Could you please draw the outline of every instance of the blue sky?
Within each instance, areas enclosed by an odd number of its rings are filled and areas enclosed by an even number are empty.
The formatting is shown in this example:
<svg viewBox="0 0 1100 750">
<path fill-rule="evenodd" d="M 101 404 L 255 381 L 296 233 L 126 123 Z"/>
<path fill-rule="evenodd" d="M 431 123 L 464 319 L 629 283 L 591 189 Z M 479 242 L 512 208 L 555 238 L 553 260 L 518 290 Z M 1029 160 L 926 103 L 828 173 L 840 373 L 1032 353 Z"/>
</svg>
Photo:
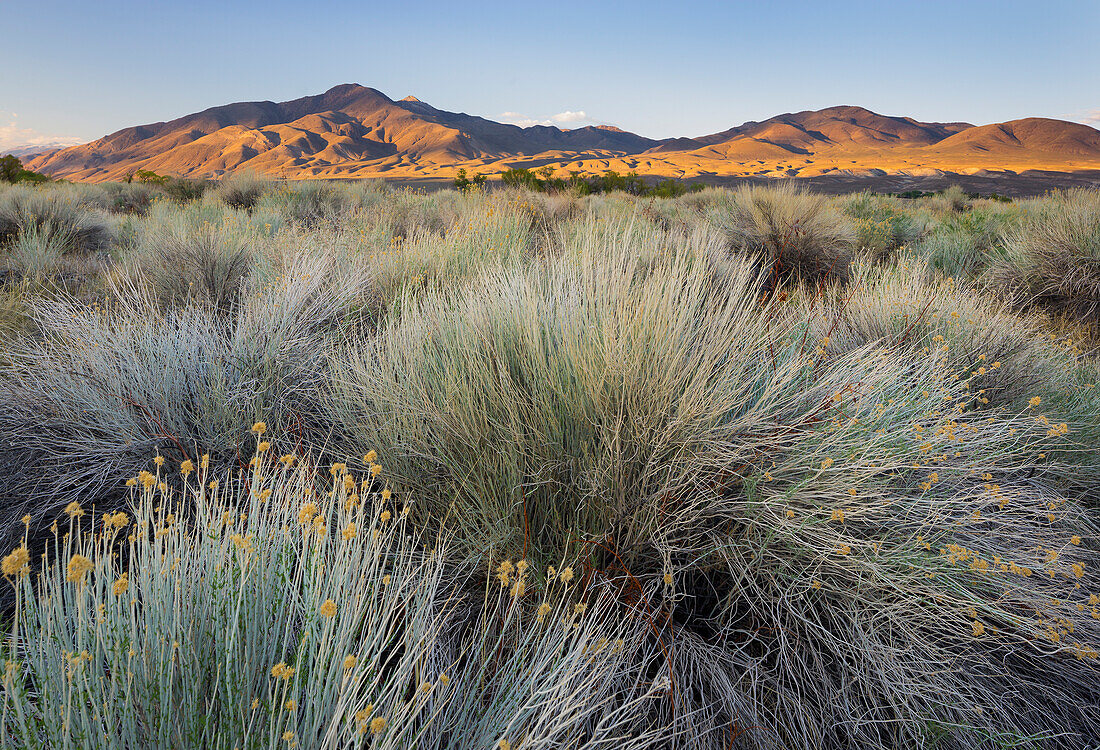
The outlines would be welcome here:
<svg viewBox="0 0 1100 750">
<path fill-rule="evenodd" d="M 789 111 L 855 103 L 885 114 L 987 123 L 1035 115 L 1100 124 L 1100 1 L 998 1 L 722 2 L 678 4 L 670 2 L 414 2 L 273 2 L 0 0 L 0 23 L 6 38 L 0 49 L 0 147 L 62 139 L 90 140 L 130 125 L 165 120 L 230 101 L 292 99 L 350 81 L 372 86 L 397 99 L 410 93 L 438 107 L 502 120 L 559 122 L 564 126 L 607 122 L 650 137 L 704 134 Z"/>
</svg>

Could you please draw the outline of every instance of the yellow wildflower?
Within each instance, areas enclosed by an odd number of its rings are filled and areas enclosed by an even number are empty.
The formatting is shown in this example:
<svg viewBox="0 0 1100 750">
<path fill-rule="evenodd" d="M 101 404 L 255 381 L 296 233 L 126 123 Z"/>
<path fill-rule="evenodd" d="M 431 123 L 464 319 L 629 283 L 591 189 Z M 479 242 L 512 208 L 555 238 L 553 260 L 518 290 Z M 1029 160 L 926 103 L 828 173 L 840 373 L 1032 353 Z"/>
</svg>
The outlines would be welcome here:
<svg viewBox="0 0 1100 750">
<path fill-rule="evenodd" d="M 314 502 L 310 501 L 301 506 L 298 515 L 298 522 L 303 525 L 311 523 L 318 512 L 318 507 Z"/>
<path fill-rule="evenodd" d="M 129 522 L 127 514 L 121 511 L 111 514 L 105 514 L 103 518 L 103 525 L 109 528 L 124 528 Z"/>
<path fill-rule="evenodd" d="M 331 599 L 327 599 L 321 606 L 319 611 L 324 617 L 331 618 L 335 616 L 337 611 L 337 607 L 335 601 Z"/>
<path fill-rule="evenodd" d="M 74 554 L 69 561 L 67 568 L 67 580 L 71 582 L 78 583 L 82 582 L 86 573 L 94 568 L 94 563 L 86 557 L 80 554 Z"/>
<path fill-rule="evenodd" d="M 258 435 L 262 435 L 266 431 L 267 427 L 265 422 L 261 421 L 255 423 L 252 427 L 252 432 Z"/>
<path fill-rule="evenodd" d="M 112 592 L 116 597 L 122 595 L 128 590 L 129 582 L 127 573 L 122 573 L 120 577 L 115 581 L 112 587 Z"/>
<path fill-rule="evenodd" d="M 25 576 L 29 571 L 29 552 L 25 546 L 21 545 L 6 556 L 0 564 L 0 568 L 5 576 L 9 577 L 14 576 Z"/>
<path fill-rule="evenodd" d="M 85 513 L 78 502 L 74 501 L 66 505 L 65 511 L 69 516 L 71 518 L 81 516 Z"/>
<path fill-rule="evenodd" d="M 346 671 L 353 669 L 356 665 L 358 660 L 356 655 L 349 655 L 344 658 L 343 663 L 343 669 Z"/>
</svg>

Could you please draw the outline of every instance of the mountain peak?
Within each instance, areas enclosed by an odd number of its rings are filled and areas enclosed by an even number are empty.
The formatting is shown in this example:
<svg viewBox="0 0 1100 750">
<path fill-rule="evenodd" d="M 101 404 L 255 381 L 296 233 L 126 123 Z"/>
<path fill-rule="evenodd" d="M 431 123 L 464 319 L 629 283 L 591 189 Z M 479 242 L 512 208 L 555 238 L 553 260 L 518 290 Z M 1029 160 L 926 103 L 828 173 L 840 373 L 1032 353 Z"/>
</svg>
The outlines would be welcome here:
<svg viewBox="0 0 1100 750">
<path fill-rule="evenodd" d="M 172 120 L 126 128 L 94 142 L 28 157 L 28 168 L 58 177 L 95 182 L 124 179 L 138 169 L 197 178 L 218 177 L 241 168 L 298 179 L 317 177 L 449 178 L 458 164 L 493 175 L 517 167 L 531 168 L 549 164 L 580 171 L 633 170 L 652 176 L 803 176 L 881 171 L 909 175 L 934 171 L 999 170 L 1100 170 L 1100 132 L 1085 125 L 1033 117 L 978 127 L 964 123 L 921 122 L 912 118 L 881 115 L 854 104 L 788 113 L 697 138 L 649 139 L 605 124 L 565 130 L 555 126 L 518 127 L 467 114 L 440 110 L 410 95 L 396 102 L 380 91 L 355 83 L 342 83 L 322 93 L 283 102 L 262 101 L 229 103 Z"/>
</svg>

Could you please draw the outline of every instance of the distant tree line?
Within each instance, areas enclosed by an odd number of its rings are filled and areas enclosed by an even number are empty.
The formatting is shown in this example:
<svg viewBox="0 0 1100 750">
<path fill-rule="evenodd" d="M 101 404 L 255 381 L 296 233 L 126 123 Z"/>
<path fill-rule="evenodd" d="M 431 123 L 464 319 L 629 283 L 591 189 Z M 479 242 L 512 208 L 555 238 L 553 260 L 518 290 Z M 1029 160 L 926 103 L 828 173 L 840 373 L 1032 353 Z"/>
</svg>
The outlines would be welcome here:
<svg viewBox="0 0 1100 750">
<path fill-rule="evenodd" d="M 193 200 L 201 197 L 208 186 L 206 181 L 196 180 L 160 175 L 150 170 L 138 170 L 127 175 L 124 181 L 129 184 L 134 181 L 159 187 L 172 198 L 183 201 Z"/>
<path fill-rule="evenodd" d="M 501 178 L 503 185 L 522 188 L 540 192 L 569 192 L 580 195 L 618 191 L 640 196 L 653 197 L 675 197 L 691 192 L 702 190 L 704 186 L 699 183 L 688 185 L 670 178 L 649 184 L 637 172 L 631 171 L 624 175 L 612 170 L 607 170 L 601 175 L 582 176 L 579 172 L 573 171 L 568 178 L 554 176 L 553 168 L 546 166 L 537 170 L 521 169 L 510 169 L 502 173 Z M 469 178 L 465 169 L 460 169 L 453 182 L 455 188 L 465 192 L 471 187 L 483 185 L 486 181 L 485 175 L 479 174 Z"/>
</svg>

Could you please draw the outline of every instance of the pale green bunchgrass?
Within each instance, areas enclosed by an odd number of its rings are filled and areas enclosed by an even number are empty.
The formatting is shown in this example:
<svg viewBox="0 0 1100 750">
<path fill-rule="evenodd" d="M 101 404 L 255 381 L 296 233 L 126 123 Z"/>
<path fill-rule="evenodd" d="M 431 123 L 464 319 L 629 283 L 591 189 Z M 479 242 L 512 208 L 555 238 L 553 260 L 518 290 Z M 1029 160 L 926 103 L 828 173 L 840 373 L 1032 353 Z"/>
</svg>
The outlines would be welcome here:
<svg viewBox="0 0 1100 750">
<path fill-rule="evenodd" d="M 308 228 L 316 227 L 340 221 L 345 213 L 354 207 L 353 197 L 341 184 L 318 180 L 305 180 L 292 182 L 285 181 L 260 192 L 253 206 L 261 214 L 273 214 L 283 217 L 287 222 Z"/>
<path fill-rule="evenodd" d="M 344 426 L 352 443 L 369 437 L 390 455 L 396 477 L 446 509 L 452 499 L 460 509 L 456 525 L 471 538 L 501 546 L 514 545 L 522 531 L 525 502 L 535 548 L 557 555 L 569 529 L 594 529 L 618 519 L 628 534 L 639 507 L 666 482 L 691 468 L 689 451 L 716 451 L 753 394 L 771 379 L 759 359 L 775 332 L 765 315 L 757 315 L 753 274 L 745 265 L 724 277 L 711 274 L 705 263 L 687 253 L 643 263 L 624 247 L 593 242 L 589 250 L 521 270 L 497 270 L 469 285 L 427 293 L 410 302 L 370 340 L 352 341 L 333 375 L 330 420 Z"/>
<path fill-rule="evenodd" d="M 1017 401 L 1041 385 L 1056 389 L 1082 354 L 1079 340 L 1066 335 L 1051 339 L 1049 322 L 1037 316 L 1018 316 L 1009 300 L 990 297 L 973 280 L 940 276 L 924 257 L 904 253 L 888 264 L 860 263 L 854 270 L 849 287 L 824 294 L 799 295 L 808 317 L 814 321 L 814 339 L 828 339 L 830 352 L 848 351 L 876 341 L 895 349 L 904 362 L 929 363 L 940 359 L 952 375 L 969 380 L 974 394 L 974 405 L 981 407 Z"/>
<path fill-rule="evenodd" d="M 991 731 L 1021 736 L 1065 732 L 1052 746 L 1073 747 L 1097 718 L 1089 688 L 1100 631 L 1089 605 L 1099 560 L 1079 539 L 1096 539 L 1095 521 L 1073 496 L 1060 494 L 1061 478 L 1079 496 L 1098 485 L 1073 462 L 1075 430 L 1047 414 L 1033 394 L 975 411 L 980 349 L 963 373 L 955 360 L 890 343 L 903 321 L 868 315 L 883 332 L 837 349 L 821 335 L 820 312 L 757 297 L 758 277 L 745 263 L 715 274 L 703 248 L 683 247 L 648 259 L 595 241 L 584 251 L 552 258 L 523 272 L 495 271 L 465 287 L 422 295 L 333 370 L 331 422 L 344 425 L 351 442 L 371 440 L 383 447 L 394 483 L 418 497 L 428 516 L 452 518 L 457 542 L 471 552 L 490 546 L 547 560 L 584 551 L 596 568 L 624 570 L 651 583 L 666 574 L 686 611 L 711 603 L 676 630 L 678 642 L 664 657 L 682 702 L 672 720 L 689 747 L 729 742 L 718 726 L 756 727 L 740 740 L 748 747 L 843 745 L 885 748 L 918 743 L 929 720 L 955 725 L 950 746 L 979 747 Z M 985 326 L 1016 326 L 996 317 L 997 307 L 964 308 L 979 333 L 955 330 L 950 308 L 936 325 L 975 348 Z M 932 297 L 962 304 L 968 291 L 944 281 Z M 918 343 L 931 347 L 938 335 L 920 328 Z M 1016 695 L 1045 695 L 1040 710 Z M 1056 549 L 1059 562 L 1043 562 Z"/>
<path fill-rule="evenodd" d="M 282 220 L 255 212 L 251 215 L 231 209 L 211 197 L 181 207 L 168 202 L 156 204 L 145 219 L 136 224 L 132 245 L 120 253 L 119 269 L 113 276 L 149 291 L 161 306 L 182 306 L 190 303 L 207 304 L 226 312 L 236 304 L 243 287 L 257 265 L 268 257 L 292 253 L 303 243 L 302 234 Z"/>
<path fill-rule="evenodd" d="M 1004 237 L 1019 221 L 1022 211 L 1016 205 L 983 201 L 975 203 L 971 209 L 962 213 L 949 213 L 936 221 L 924 239 L 913 248 L 917 254 L 924 256 L 930 264 L 946 275 L 967 278 L 979 276 L 992 266 L 1000 262 L 1004 256 Z"/>
<path fill-rule="evenodd" d="M 980 747 L 990 730 L 1019 737 L 1070 732 L 1048 746 L 1072 747 L 1090 734 L 1097 715 L 1087 686 L 1095 677 L 1100 630 L 1095 553 L 1096 523 L 1087 510 L 1054 490 L 1055 482 L 1030 479 L 1072 474 L 1076 467 L 1059 452 L 1069 445 L 1038 403 L 1015 412 L 969 412 L 967 390 L 930 362 L 908 380 L 897 378 L 896 353 L 884 349 L 870 359 L 854 352 L 814 366 L 824 392 L 808 387 L 804 399 L 819 409 L 816 424 L 788 406 L 776 425 L 755 437 L 760 455 L 753 474 L 730 478 L 737 492 L 695 485 L 656 509 L 661 519 L 653 542 L 672 563 L 677 580 L 700 576 L 707 582 L 685 596 L 715 596 L 722 602 L 707 623 L 719 642 L 746 642 L 745 648 L 718 648 L 686 626 L 680 632 L 676 683 L 709 699 L 699 706 L 709 720 L 703 726 L 732 722 L 759 727 L 745 746 L 919 746 L 926 719 L 954 724 L 947 747 Z M 831 693 L 821 680 L 844 682 L 843 698 Z"/>
<path fill-rule="evenodd" d="M 407 292 L 419 289 L 461 285 L 462 281 L 479 276 L 486 268 L 521 267 L 532 255 L 532 218 L 526 203 L 502 197 L 471 197 L 464 210 L 457 213 L 441 235 L 417 225 L 408 235 L 394 235 L 387 245 L 363 247 L 359 260 L 369 265 L 382 300 L 392 302 Z"/>
<path fill-rule="evenodd" d="M 101 515 L 73 504 L 57 522 L 46 555 L 18 569 L 5 560 L 7 580 L 15 589 L 16 611 L 7 643 L 2 716 L 5 743 L 26 747 L 149 747 L 269 748 L 304 747 L 491 747 L 503 739 L 518 748 L 650 746 L 661 735 L 656 725 L 645 726 L 646 711 L 662 686 L 625 675 L 624 665 L 639 652 L 638 627 L 611 607 L 612 600 L 556 578 L 546 586 L 536 585 L 533 572 L 516 567 L 511 585 L 498 584 L 485 570 L 449 566 L 447 531 L 424 533 L 411 526 L 409 499 L 390 494 L 374 471 L 355 478 L 339 463 L 325 473 L 291 455 L 276 457 L 261 434 L 256 456 L 240 477 L 215 479 L 204 458 L 181 466 L 157 465 L 133 478 L 129 511 Z M 166 475 L 183 473 L 179 495 L 168 488 Z M 470 582 L 485 593 L 470 597 Z"/>
<path fill-rule="evenodd" d="M 1029 207 L 1020 224 L 1005 235 L 1005 259 L 990 270 L 991 281 L 997 288 L 1016 293 L 1020 302 L 1040 306 L 1090 328 L 1096 336 L 1100 330 L 1100 195 L 1095 191 L 1077 189 L 1054 195 Z"/>
<path fill-rule="evenodd" d="M 866 192 L 849 196 L 841 202 L 844 213 L 853 218 L 857 235 L 857 247 L 879 257 L 916 242 L 927 229 L 927 222 L 900 199 L 888 196 L 881 196 Z"/>
<path fill-rule="evenodd" d="M 137 284 L 119 289 L 107 302 L 88 305 L 69 295 L 24 298 L 25 314 L 41 335 L 11 341 L 0 364 L 0 432 L 6 469 L 0 481 L 9 503 L 9 519 L 32 513 L 36 529 L 45 526 L 69 501 L 117 503 L 116 477 L 134 473 L 156 450 L 182 459 L 183 454 L 212 453 L 217 466 L 235 465 L 248 432 L 241 427 L 261 418 L 314 447 L 328 443 L 332 427 L 318 421 L 321 395 L 328 378 L 325 339 L 361 330 L 371 302 L 369 277 L 339 265 L 331 255 L 302 251 L 284 259 L 280 274 L 263 283 L 245 285 L 240 301 L 228 317 L 199 303 L 162 309 L 148 289 Z"/>
<path fill-rule="evenodd" d="M 35 235 L 40 238 L 46 238 L 64 248 L 65 253 L 85 253 L 105 250 L 111 242 L 114 232 L 113 223 L 108 216 L 90 205 L 84 190 L 74 187 L 35 187 L 17 185 L 0 188 L 0 248 L 23 236 Z"/>
<path fill-rule="evenodd" d="M 973 203 L 961 186 L 954 184 L 926 199 L 928 204 L 934 212 L 941 214 L 951 214 L 958 213 L 968 210 Z"/>
<path fill-rule="evenodd" d="M 826 197 L 806 192 L 791 182 L 784 182 L 776 186 L 742 186 L 715 203 L 707 213 L 708 219 L 723 232 L 732 251 L 751 257 L 772 275 L 774 283 L 781 279 L 791 278 L 812 283 L 846 278 L 854 247 L 858 237 L 851 219 L 838 211 Z"/>
<path fill-rule="evenodd" d="M 62 228 L 56 231 L 48 222 L 41 225 L 31 226 L 21 232 L 10 244 L 3 260 L 10 270 L 36 282 L 41 283 L 55 274 L 61 264 L 62 259 L 73 244 L 71 229 Z"/>
<path fill-rule="evenodd" d="M 222 179 L 218 184 L 215 194 L 228 206 L 235 209 L 251 211 L 255 206 L 265 191 L 274 189 L 268 181 L 252 172 L 239 172 Z"/>
</svg>

